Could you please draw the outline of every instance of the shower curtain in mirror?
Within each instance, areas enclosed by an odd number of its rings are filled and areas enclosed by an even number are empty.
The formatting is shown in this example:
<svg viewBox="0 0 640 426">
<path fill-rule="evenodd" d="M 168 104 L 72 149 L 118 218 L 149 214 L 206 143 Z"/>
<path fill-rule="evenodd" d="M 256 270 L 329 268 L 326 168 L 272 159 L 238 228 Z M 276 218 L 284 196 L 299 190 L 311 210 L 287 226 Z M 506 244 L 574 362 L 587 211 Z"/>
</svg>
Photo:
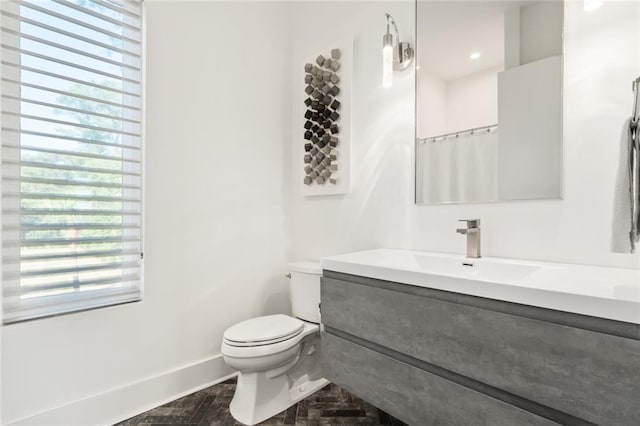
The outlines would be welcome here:
<svg viewBox="0 0 640 426">
<path fill-rule="evenodd" d="M 497 130 L 490 132 L 484 132 L 454 136 L 435 142 L 429 141 L 419 146 L 418 154 L 422 156 L 422 169 L 419 175 L 423 178 L 418 180 L 418 193 L 422 195 L 422 200 L 426 203 L 483 202 L 497 200 L 497 157 L 498 139 Z"/>
</svg>

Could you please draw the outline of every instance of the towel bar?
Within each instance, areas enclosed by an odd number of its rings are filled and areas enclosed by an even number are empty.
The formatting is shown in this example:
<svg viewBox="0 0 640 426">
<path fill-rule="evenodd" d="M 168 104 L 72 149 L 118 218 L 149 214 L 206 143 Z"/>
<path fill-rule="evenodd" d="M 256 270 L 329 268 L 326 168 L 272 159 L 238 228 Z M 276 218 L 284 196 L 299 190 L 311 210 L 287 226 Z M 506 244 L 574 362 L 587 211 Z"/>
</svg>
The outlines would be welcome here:
<svg viewBox="0 0 640 426">
<path fill-rule="evenodd" d="M 638 114 L 639 114 L 640 107 L 639 102 L 640 104 L 640 94 L 639 96 L 640 88 L 640 76 L 632 82 L 632 89 L 634 93 L 634 97 L 632 111 L 631 119 L 632 127 L 635 130 L 638 126 L 638 122 L 640 118 Z"/>
</svg>

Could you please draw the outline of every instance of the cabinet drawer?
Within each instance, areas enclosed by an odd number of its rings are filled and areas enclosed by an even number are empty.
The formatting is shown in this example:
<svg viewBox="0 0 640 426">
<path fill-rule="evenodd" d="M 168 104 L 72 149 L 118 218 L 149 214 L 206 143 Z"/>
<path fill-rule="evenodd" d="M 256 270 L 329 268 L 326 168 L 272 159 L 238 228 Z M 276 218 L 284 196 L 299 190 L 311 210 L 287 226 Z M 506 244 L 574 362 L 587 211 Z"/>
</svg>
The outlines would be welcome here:
<svg viewBox="0 0 640 426">
<path fill-rule="evenodd" d="M 542 426 L 557 425 L 553 422 L 430 373 L 349 341 L 328 333 L 323 333 L 321 357 L 324 377 L 350 391 L 407 423 L 421 426 L 436 425 L 513 426 L 538 425 Z"/>
<path fill-rule="evenodd" d="M 322 320 L 326 325 L 442 368 L 473 379 L 537 403 L 600 425 L 639 425 L 640 419 L 640 341 L 485 309 L 426 296 L 430 290 L 413 287 L 405 293 L 406 285 L 394 284 L 392 289 L 324 277 L 322 283 Z"/>
</svg>

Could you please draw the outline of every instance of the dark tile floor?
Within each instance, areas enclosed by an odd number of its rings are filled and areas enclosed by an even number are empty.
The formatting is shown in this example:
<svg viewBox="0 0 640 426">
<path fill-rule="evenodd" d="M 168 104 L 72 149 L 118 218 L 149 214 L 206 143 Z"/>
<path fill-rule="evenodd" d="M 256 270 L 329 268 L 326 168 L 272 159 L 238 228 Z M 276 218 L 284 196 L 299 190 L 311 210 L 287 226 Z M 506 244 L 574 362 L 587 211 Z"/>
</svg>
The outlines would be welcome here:
<svg viewBox="0 0 640 426">
<path fill-rule="evenodd" d="M 293 425 L 300 426 L 368 425 L 380 425 L 405 426 L 405 424 L 331 383 L 311 396 L 261 424 L 267 426 Z M 202 425 L 231 426 L 242 425 L 233 419 L 229 412 L 229 404 L 234 393 L 236 380 L 232 379 L 207 388 L 141 414 L 116 425 L 117 426 L 183 425 Z"/>
</svg>

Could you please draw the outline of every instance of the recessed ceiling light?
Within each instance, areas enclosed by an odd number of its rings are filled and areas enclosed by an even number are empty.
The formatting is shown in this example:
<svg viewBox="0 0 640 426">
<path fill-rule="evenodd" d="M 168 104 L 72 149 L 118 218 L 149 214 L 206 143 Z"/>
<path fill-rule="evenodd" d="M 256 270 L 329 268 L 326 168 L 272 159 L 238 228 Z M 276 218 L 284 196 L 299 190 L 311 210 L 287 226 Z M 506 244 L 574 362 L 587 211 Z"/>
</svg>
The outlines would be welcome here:
<svg viewBox="0 0 640 426">
<path fill-rule="evenodd" d="M 470 55 L 470 59 L 475 60 L 479 59 L 481 55 L 481 53 L 479 52 L 472 52 Z"/>
<path fill-rule="evenodd" d="M 603 0 L 584 0 L 583 5 L 583 10 L 587 12 L 591 12 L 596 10 L 600 8 L 603 4 Z"/>
<path fill-rule="evenodd" d="M 416 67 L 416 70 L 420 70 L 421 68 L 420 64 L 419 66 L 418 64 Z"/>
</svg>

